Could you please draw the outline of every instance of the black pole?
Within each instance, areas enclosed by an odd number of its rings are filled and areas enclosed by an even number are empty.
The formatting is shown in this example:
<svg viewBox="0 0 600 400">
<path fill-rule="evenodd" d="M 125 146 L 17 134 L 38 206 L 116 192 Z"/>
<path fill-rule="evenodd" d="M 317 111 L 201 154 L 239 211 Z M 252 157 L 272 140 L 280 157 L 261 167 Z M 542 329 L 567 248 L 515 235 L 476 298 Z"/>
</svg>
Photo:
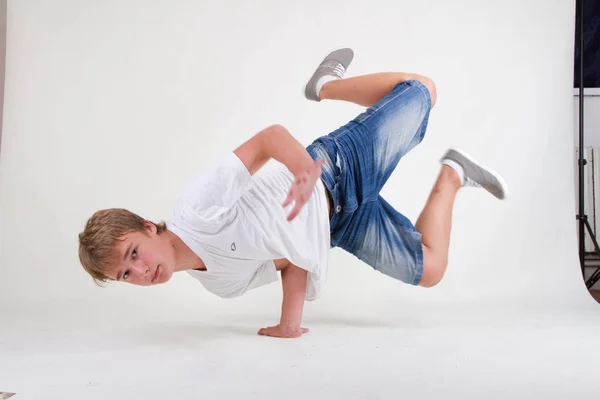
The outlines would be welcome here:
<svg viewBox="0 0 600 400">
<path fill-rule="evenodd" d="M 580 67 L 579 120 L 579 248 L 581 269 L 584 280 L 585 280 L 585 271 L 584 260 L 585 256 L 584 219 L 586 218 L 584 212 L 584 163 L 583 159 L 584 149 L 584 128 L 583 124 L 584 104 L 584 74 L 583 60 L 584 48 L 584 16 L 583 12 L 584 8 L 584 0 L 580 0 L 580 51 L 579 55 L 580 59 Z"/>
</svg>

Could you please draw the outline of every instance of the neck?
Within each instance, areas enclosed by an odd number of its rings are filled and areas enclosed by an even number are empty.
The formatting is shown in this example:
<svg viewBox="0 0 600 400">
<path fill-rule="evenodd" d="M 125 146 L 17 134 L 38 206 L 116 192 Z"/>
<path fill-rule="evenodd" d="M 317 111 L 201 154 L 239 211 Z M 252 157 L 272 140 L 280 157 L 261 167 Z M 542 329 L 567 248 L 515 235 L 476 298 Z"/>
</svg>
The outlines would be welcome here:
<svg viewBox="0 0 600 400">
<path fill-rule="evenodd" d="M 168 239 L 175 253 L 176 264 L 175 268 L 175 272 L 195 269 L 206 270 L 204 262 L 194 253 L 192 249 L 183 242 L 177 235 L 169 231 L 165 231 L 168 235 Z"/>
</svg>

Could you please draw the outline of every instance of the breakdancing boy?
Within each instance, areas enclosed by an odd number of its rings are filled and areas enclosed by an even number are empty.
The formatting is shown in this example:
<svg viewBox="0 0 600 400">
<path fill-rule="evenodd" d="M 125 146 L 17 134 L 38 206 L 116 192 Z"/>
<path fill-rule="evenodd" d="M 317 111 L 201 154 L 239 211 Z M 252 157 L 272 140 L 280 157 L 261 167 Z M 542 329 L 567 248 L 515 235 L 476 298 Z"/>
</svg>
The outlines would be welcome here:
<svg viewBox="0 0 600 400">
<path fill-rule="evenodd" d="M 314 300 L 322 294 L 327 274 L 329 250 L 336 247 L 346 250 L 377 271 L 407 284 L 430 287 L 440 282 L 447 266 L 452 210 L 457 191 L 464 186 L 482 187 L 500 200 L 506 197 L 506 186 L 501 177 L 455 149 L 449 149 L 441 159 L 441 170 L 422 212 L 414 225 L 379 194 L 402 157 L 424 139 L 431 109 L 436 104 L 436 87 L 431 79 L 417 74 L 403 73 L 376 73 L 348 78 L 344 77 L 355 53 L 347 48 L 330 52 L 318 66 L 305 87 L 305 98 L 318 102 L 326 99 L 352 102 L 365 107 L 365 111 L 335 131 L 316 139 L 305 149 L 282 125 L 273 125 L 259 132 L 190 181 L 178 199 L 169 222 L 153 223 L 125 209 L 108 209 L 95 212 L 79 235 L 79 256 L 83 267 L 97 282 L 120 281 L 146 286 L 166 283 L 176 271 L 186 271 L 212 293 L 224 298 L 239 297 L 249 290 L 277 281 L 280 270 L 283 293 L 281 316 L 279 324 L 258 330 L 258 334 L 277 337 L 298 337 L 309 330 L 301 326 L 304 300 Z M 262 168 L 270 160 L 276 160 L 275 168 Z"/>
</svg>

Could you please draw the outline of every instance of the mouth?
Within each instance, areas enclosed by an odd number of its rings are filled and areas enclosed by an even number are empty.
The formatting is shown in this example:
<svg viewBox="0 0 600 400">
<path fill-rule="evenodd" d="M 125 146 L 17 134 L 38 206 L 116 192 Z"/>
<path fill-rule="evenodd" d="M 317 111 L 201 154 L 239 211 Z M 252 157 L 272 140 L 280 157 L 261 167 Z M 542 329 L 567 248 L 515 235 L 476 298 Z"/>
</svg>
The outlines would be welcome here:
<svg viewBox="0 0 600 400">
<path fill-rule="evenodd" d="M 160 266 L 161 265 L 157 266 L 156 270 L 151 282 L 153 283 L 157 281 L 160 276 Z"/>
</svg>

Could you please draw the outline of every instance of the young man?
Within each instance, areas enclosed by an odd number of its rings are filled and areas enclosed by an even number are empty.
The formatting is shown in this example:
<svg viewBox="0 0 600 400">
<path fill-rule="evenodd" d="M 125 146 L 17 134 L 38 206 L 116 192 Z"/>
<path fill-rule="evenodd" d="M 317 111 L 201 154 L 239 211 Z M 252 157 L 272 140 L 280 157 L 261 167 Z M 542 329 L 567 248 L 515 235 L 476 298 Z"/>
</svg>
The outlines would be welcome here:
<svg viewBox="0 0 600 400">
<path fill-rule="evenodd" d="M 280 324 L 259 330 L 258 334 L 279 337 L 298 337 L 309 330 L 300 326 L 304 302 L 321 296 L 326 279 L 330 247 L 339 247 L 353 254 L 377 271 L 408 284 L 430 287 L 442 280 L 447 263 L 452 210 L 456 193 L 463 186 L 483 187 L 499 199 L 505 198 L 506 188 L 501 178 L 456 150 L 450 150 L 442 157 L 440 173 L 424 208 L 415 225 L 395 209 L 380 195 L 380 191 L 402 157 L 423 139 L 431 109 L 436 103 L 436 87 L 430 79 L 416 74 L 398 73 L 379 73 L 349 78 L 343 77 L 354 56 L 351 49 L 340 49 L 331 53 L 322 61 L 305 87 L 305 97 L 316 102 L 326 99 L 348 101 L 367 107 L 364 112 L 337 130 L 316 140 L 305 149 L 283 126 L 274 125 L 258 133 L 190 182 L 176 204 L 172 218 L 168 223 L 154 224 L 127 210 L 111 209 L 98 211 L 90 218 L 80 238 L 79 256 L 83 267 L 97 281 L 117 280 L 139 285 L 166 283 L 176 271 L 186 271 L 201 282 L 208 291 L 225 298 L 240 296 L 249 290 L 278 280 L 277 271 L 281 271 L 283 298 Z M 261 168 L 271 159 L 278 161 L 273 168 Z"/>
</svg>

